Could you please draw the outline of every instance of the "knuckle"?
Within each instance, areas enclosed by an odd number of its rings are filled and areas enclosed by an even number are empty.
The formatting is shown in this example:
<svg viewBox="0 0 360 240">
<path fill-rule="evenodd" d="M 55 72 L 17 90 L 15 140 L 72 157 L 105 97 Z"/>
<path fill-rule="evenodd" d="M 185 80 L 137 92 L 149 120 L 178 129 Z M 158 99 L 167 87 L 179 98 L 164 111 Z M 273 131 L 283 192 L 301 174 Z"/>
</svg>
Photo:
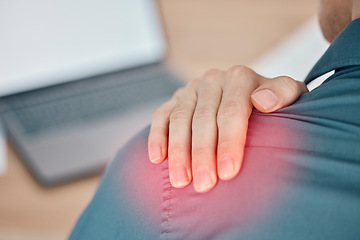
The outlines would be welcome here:
<svg viewBox="0 0 360 240">
<path fill-rule="evenodd" d="M 218 119 L 226 118 L 230 118 L 232 117 L 241 115 L 241 109 L 239 105 L 235 102 L 226 102 L 228 103 L 224 103 L 220 108 L 218 114 Z"/>
<path fill-rule="evenodd" d="M 169 114 L 168 113 L 168 112 L 165 107 L 164 108 L 163 106 L 159 108 L 154 111 L 152 115 L 152 119 L 156 119 L 164 117 Z"/>
<path fill-rule="evenodd" d="M 204 105 L 199 107 L 195 110 L 194 116 L 194 120 L 202 119 L 211 117 L 216 115 L 216 111 L 212 106 L 208 105 Z"/>
<path fill-rule="evenodd" d="M 237 99 L 242 95 L 244 94 L 241 88 L 237 87 L 235 87 L 231 89 L 228 92 L 228 97 L 232 99 L 235 99 L 232 101 L 236 101 L 234 100 Z"/>
<path fill-rule="evenodd" d="M 213 68 L 209 70 L 204 74 L 204 78 L 207 79 L 212 79 L 217 77 L 222 74 L 222 71 L 215 68 Z"/>
<path fill-rule="evenodd" d="M 163 116 L 163 110 L 160 108 L 157 109 L 153 112 L 152 117 L 153 120 L 158 118 L 162 116 Z"/>
<path fill-rule="evenodd" d="M 282 84 L 286 85 L 288 89 L 292 92 L 292 94 L 296 95 L 296 94 L 300 93 L 301 89 L 300 90 L 300 85 L 298 85 L 297 81 L 296 81 L 290 77 L 286 76 L 282 76 L 284 77 L 281 77 Z"/>
<path fill-rule="evenodd" d="M 199 78 L 196 78 L 188 82 L 188 85 L 187 83 L 186 88 L 196 88 L 196 87 L 198 84 L 200 80 Z"/>
<path fill-rule="evenodd" d="M 175 108 L 171 113 L 169 118 L 170 120 L 170 122 L 184 119 L 188 119 L 192 117 L 192 112 L 186 105 L 182 105 Z"/>
<path fill-rule="evenodd" d="M 238 78 L 236 77 L 244 76 L 248 76 L 252 74 L 254 72 L 251 69 L 245 66 L 241 65 L 237 65 L 232 67 L 228 70 L 230 76 L 233 77 Z"/>
<path fill-rule="evenodd" d="M 178 89 L 174 92 L 173 96 L 178 99 L 180 98 L 185 90 L 185 89 L 186 88 L 182 87 Z"/>
</svg>

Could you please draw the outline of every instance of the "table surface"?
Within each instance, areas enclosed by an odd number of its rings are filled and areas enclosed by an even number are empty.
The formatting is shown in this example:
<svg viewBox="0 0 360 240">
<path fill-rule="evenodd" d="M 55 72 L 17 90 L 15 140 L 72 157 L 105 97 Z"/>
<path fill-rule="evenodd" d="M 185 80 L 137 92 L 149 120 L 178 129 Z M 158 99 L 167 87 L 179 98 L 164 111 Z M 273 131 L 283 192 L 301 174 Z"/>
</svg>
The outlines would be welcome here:
<svg viewBox="0 0 360 240">
<path fill-rule="evenodd" d="M 316 13 L 316 1 L 310 0 L 216 0 L 199 0 L 195 1 L 185 0 L 159 0 L 169 45 L 169 52 L 168 61 L 188 80 L 201 75 L 208 69 L 213 68 L 226 69 L 234 65 L 248 65 L 264 52 L 274 46 L 282 39 Z M 38 185 L 26 169 L 10 145 L 7 145 L 8 154 L 7 158 L 8 168 L 6 174 L 0 177 L 0 239 L 65 239 L 68 235 L 80 214 L 89 202 L 97 186 L 100 176 L 96 176 L 53 188 L 44 188 Z"/>
</svg>

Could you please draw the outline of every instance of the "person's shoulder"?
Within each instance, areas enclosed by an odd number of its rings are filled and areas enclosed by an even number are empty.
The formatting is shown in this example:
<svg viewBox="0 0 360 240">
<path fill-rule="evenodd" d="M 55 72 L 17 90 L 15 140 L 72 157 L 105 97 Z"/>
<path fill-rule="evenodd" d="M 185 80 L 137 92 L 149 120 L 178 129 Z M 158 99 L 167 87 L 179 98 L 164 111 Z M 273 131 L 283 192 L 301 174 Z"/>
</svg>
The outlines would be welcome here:
<svg viewBox="0 0 360 240">
<path fill-rule="evenodd" d="M 248 133 L 248 146 L 259 146 L 278 147 L 296 149 L 305 152 L 312 152 L 324 156 L 328 156 L 340 159 L 349 158 L 354 160 L 360 158 L 360 149 L 357 147 L 360 143 L 360 105 L 360 66 L 353 66 L 339 69 L 322 84 L 310 92 L 302 95 L 294 104 L 269 114 L 264 114 L 257 111 L 254 111 L 250 119 Z"/>
<path fill-rule="evenodd" d="M 88 206 L 79 219 L 69 239 L 145 239 L 158 239 L 160 232 L 161 219 L 162 185 L 162 166 L 152 164 L 148 158 L 147 151 L 147 139 L 149 132 L 149 127 L 146 127 L 137 134 L 124 146 L 117 152 L 113 160 L 109 163 L 93 198 Z"/>
<path fill-rule="evenodd" d="M 360 109 L 360 66 L 352 66 L 350 67 L 346 67 L 339 69 L 322 84 L 310 92 L 303 95 L 299 99 L 294 105 L 285 110 L 296 111 L 307 115 L 331 120 L 339 122 L 346 122 L 355 124 L 360 122 L 360 114 L 352 114 Z"/>
</svg>

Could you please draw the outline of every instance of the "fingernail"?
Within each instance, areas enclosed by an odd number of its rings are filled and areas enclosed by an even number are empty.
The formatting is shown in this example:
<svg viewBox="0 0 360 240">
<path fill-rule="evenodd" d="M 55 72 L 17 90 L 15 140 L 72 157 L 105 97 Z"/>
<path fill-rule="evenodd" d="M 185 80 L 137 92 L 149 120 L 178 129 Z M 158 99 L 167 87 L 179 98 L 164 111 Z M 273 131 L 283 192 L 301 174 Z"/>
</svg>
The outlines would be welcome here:
<svg viewBox="0 0 360 240">
<path fill-rule="evenodd" d="M 212 178 L 210 173 L 205 168 L 201 168 L 197 170 L 196 171 L 194 175 L 194 187 L 197 192 L 205 192 L 211 189 L 215 184 L 215 180 Z"/>
<path fill-rule="evenodd" d="M 278 99 L 274 92 L 268 89 L 262 89 L 252 94 L 251 96 L 264 110 L 268 110 L 271 109 L 277 105 L 278 101 Z"/>
<path fill-rule="evenodd" d="M 162 152 L 160 147 L 158 146 L 153 146 L 155 147 L 151 147 L 149 153 L 150 151 L 149 157 L 151 162 L 153 163 L 157 163 L 161 161 L 162 159 Z"/>
<path fill-rule="evenodd" d="M 233 159 L 227 156 L 222 158 L 221 158 L 219 162 L 218 171 L 219 171 L 219 175 L 223 180 L 227 180 L 233 177 L 234 175 L 235 166 L 234 163 Z"/>
<path fill-rule="evenodd" d="M 182 165 L 180 164 L 178 164 L 174 166 L 170 175 L 170 181 L 173 187 L 174 186 L 176 188 L 180 188 L 184 187 L 189 184 L 190 180 L 190 174 L 188 170 Z"/>
</svg>

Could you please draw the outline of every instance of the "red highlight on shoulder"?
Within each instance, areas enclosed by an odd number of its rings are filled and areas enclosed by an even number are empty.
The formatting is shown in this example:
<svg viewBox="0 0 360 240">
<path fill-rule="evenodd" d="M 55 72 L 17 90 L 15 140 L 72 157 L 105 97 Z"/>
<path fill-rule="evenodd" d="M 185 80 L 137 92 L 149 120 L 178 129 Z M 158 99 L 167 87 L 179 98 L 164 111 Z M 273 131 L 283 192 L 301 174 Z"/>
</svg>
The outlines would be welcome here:
<svg viewBox="0 0 360 240">
<path fill-rule="evenodd" d="M 119 184 L 127 185 L 128 192 L 122 194 L 131 201 L 131 207 L 143 213 L 144 220 L 155 223 L 154 227 L 158 227 L 163 234 L 173 234 L 180 239 L 192 238 L 199 239 L 209 239 L 214 237 L 225 235 L 234 230 L 238 231 L 257 228 L 261 221 L 271 220 L 272 214 L 278 210 L 282 203 L 282 197 L 286 192 L 286 183 L 293 172 L 290 161 L 294 151 L 292 147 L 298 140 L 299 134 L 296 129 L 287 123 L 289 119 L 273 116 L 264 117 L 260 114 L 254 114 L 250 120 L 243 166 L 238 176 L 229 181 L 219 181 L 212 191 L 205 193 L 196 193 L 191 184 L 183 189 L 173 188 L 170 184 L 168 173 L 167 160 L 158 165 L 150 163 L 147 154 L 146 141 L 131 146 L 136 155 L 129 156 L 124 166 L 128 175 L 119 177 Z"/>
</svg>

